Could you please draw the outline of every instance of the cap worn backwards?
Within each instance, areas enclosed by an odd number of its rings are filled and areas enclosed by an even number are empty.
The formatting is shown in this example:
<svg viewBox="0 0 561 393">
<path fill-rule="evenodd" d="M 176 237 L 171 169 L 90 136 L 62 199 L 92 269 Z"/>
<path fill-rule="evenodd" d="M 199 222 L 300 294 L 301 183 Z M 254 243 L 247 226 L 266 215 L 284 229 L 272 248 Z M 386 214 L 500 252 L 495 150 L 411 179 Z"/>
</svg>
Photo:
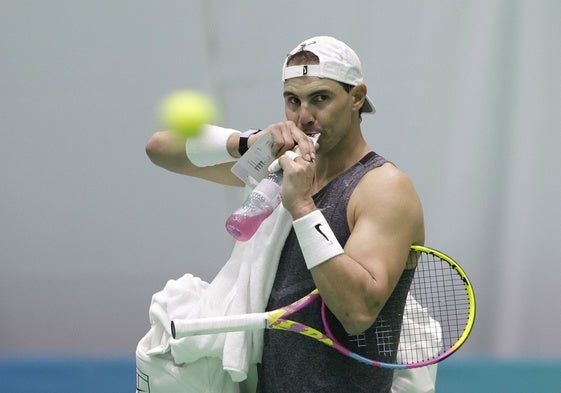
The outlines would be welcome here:
<svg viewBox="0 0 561 393">
<path fill-rule="evenodd" d="M 332 37 L 326 36 L 317 36 L 304 41 L 291 51 L 285 60 L 283 66 L 283 82 L 289 79 L 304 76 L 314 76 L 323 78 L 327 78 L 353 86 L 363 83 L 362 67 L 360 60 L 355 52 L 346 44 Z M 293 55 L 301 51 L 309 51 L 316 55 L 319 59 L 319 64 L 299 65 L 287 66 L 288 59 Z M 364 113 L 375 113 L 375 106 L 367 96 L 361 111 Z"/>
</svg>

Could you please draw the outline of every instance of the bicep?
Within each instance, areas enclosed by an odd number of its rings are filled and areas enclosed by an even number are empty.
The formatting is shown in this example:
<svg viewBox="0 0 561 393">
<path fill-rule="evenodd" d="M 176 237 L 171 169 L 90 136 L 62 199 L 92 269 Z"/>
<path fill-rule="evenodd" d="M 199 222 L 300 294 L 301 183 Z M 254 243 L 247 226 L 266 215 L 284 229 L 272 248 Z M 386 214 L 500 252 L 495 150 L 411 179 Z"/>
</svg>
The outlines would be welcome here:
<svg viewBox="0 0 561 393">
<path fill-rule="evenodd" d="M 349 204 L 349 224 L 352 232 L 345 247 L 345 252 L 363 266 L 377 281 L 383 293 L 378 294 L 388 298 L 403 272 L 411 244 L 422 244 L 424 240 L 424 232 L 422 210 L 418 197 L 408 177 L 393 167 L 389 168 L 377 168 L 382 170 L 368 174 L 355 190 Z"/>
</svg>

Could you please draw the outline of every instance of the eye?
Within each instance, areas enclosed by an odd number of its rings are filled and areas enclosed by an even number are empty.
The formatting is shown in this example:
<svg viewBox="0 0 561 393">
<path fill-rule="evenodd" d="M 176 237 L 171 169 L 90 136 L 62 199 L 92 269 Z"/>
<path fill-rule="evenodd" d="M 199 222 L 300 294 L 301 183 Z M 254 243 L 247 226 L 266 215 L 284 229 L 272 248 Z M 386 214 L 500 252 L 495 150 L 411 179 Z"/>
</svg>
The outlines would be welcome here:
<svg viewBox="0 0 561 393">
<path fill-rule="evenodd" d="M 292 106 L 297 106 L 300 104 L 300 100 L 295 96 L 287 96 L 286 99 L 286 103 Z"/>
<path fill-rule="evenodd" d="M 319 94 L 315 96 L 314 97 L 314 102 L 319 103 L 323 103 L 329 99 L 329 96 L 326 94 Z"/>
</svg>

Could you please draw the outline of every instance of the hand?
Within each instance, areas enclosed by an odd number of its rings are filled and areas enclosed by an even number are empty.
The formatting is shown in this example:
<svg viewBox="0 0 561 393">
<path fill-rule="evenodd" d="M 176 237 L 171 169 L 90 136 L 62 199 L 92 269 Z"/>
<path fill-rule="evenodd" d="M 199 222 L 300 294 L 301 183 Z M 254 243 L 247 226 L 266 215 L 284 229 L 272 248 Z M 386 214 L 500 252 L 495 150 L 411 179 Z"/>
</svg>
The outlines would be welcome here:
<svg viewBox="0 0 561 393">
<path fill-rule="evenodd" d="M 282 202 L 284 207 L 289 211 L 293 219 L 298 219 L 317 209 L 313 200 L 313 188 L 315 176 L 316 166 L 315 160 L 308 161 L 294 154 L 283 154 L 279 159 L 279 163 L 283 170 L 283 179 L 281 191 Z"/>
<path fill-rule="evenodd" d="M 314 144 L 303 131 L 298 128 L 292 121 L 281 122 L 269 126 L 263 130 L 263 133 L 267 132 L 271 134 L 273 138 L 273 144 L 271 150 L 274 156 L 279 157 L 287 151 L 292 150 L 297 146 L 303 159 L 309 162 L 316 161 L 315 148 Z"/>
</svg>

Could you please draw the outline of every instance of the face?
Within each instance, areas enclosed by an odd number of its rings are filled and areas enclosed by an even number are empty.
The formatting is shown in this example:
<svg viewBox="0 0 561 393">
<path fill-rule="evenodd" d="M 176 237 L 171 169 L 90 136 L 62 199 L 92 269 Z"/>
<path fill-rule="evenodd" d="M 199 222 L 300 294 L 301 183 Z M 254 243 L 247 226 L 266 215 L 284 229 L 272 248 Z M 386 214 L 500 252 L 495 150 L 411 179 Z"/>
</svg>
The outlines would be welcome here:
<svg viewBox="0 0 561 393">
<path fill-rule="evenodd" d="M 319 152 L 323 154 L 344 141 L 358 121 L 358 106 L 353 95 L 347 92 L 339 83 L 334 80 L 316 77 L 300 77 L 287 80 L 284 85 L 285 112 L 287 120 L 293 121 L 301 130 L 307 133 L 322 133 L 319 140 L 320 148 Z"/>
</svg>

